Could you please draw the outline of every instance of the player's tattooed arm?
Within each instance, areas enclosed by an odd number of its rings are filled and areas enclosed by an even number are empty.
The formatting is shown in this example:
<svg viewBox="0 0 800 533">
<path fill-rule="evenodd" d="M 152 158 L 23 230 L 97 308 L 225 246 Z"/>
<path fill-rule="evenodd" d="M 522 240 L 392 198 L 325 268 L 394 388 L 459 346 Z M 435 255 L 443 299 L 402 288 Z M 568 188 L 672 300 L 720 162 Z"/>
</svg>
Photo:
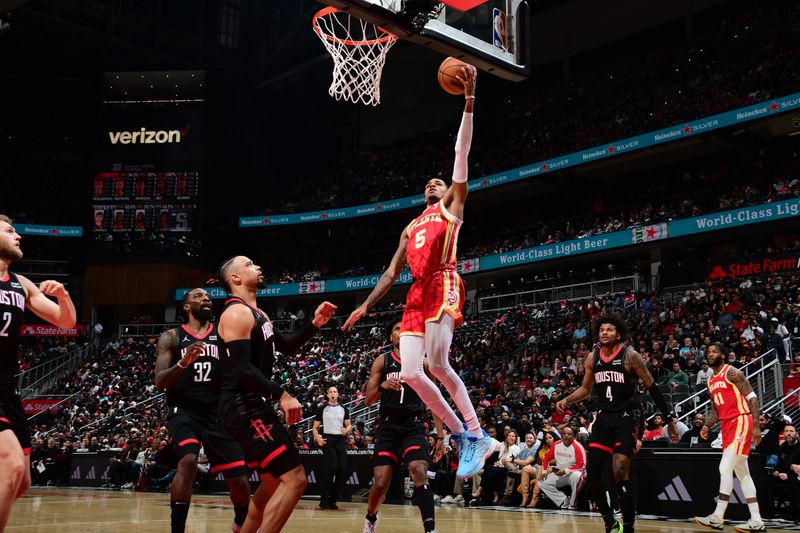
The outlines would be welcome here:
<svg viewBox="0 0 800 533">
<path fill-rule="evenodd" d="M 761 432 L 757 422 L 760 416 L 760 411 L 758 398 L 753 389 L 747 377 L 739 370 L 733 367 L 730 367 L 727 374 L 727 379 L 734 384 L 735 384 L 739 391 L 747 400 L 752 418 L 754 422 L 752 425 L 752 439 L 755 444 L 759 444 L 761 440 Z"/>
<path fill-rule="evenodd" d="M 359 319 L 366 315 L 367 311 L 385 295 L 391 288 L 393 284 L 399 276 L 406 264 L 406 250 L 409 238 L 406 226 L 401 234 L 398 247 L 388 267 L 379 279 L 376 285 L 367 298 L 361 305 L 352 312 L 348 319 L 342 327 L 343 332 L 351 329 Z"/>
<path fill-rule="evenodd" d="M 176 347 L 177 343 L 176 335 L 174 330 L 169 330 L 162 333 L 159 339 L 157 347 L 157 358 L 155 366 L 155 374 L 154 379 L 156 387 L 160 390 L 165 390 L 172 386 L 180 377 L 183 372 L 203 351 L 203 343 L 196 343 L 192 345 L 187 349 L 187 353 L 174 365 L 171 364 L 173 356 L 173 351 Z"/>
<path fill-rule="evenodd" d="M 709 429 L 713 427 L 719 420 L 718 413 L 713 401 L 713 400 L 709 402 L 710 406 L 709 412 L 704 425 Z"/>
<path fill-rule="evenodd" d="M 646 365 L 640 353 L 628 348 L 625 355 L 624 364 L 627 371 L 635 373 L 642 382 L 643 386 L 648 389 L 654 385 L 654 379 L 646 366 Z"/>
<path fill-rule="evenodd" d="M 670 420 L 669 423 L 671 427 L 674 422 L 671 415 L 671 411 L 664 398 L 661 392 L 658 388 L 641 355 L 633 349 L 628 349 L 625 355 L 625 367 L 629 372 L 633 372 L 642 382 L 644 386 L 649 392 L 655 403 L 657 408 L 665 415 L 669 416 Z"/>
</svg>

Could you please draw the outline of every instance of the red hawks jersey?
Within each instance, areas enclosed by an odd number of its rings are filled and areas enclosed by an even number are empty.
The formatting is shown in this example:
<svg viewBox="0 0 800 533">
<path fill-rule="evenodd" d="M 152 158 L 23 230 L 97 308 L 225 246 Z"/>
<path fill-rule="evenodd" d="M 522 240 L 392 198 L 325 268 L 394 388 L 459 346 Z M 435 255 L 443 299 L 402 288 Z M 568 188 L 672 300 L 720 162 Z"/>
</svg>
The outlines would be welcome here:
<svg viewBox="0 0 800 533">
<path fill-rule="evenodd" d="M 424 278 L 434 272 L 441 270 L 456 270 L 456 256 L 457 240 L 462 221 L 447 211 L 442 200 L 436 203 L 427 207 L 422 213 L 407 226 L 409 240 L 406 251 L 406 257 L 414 278 L 418 280 Z"/>
<path fill-rule="evenodd" d="M 720 420 L 728 420 L 743 415 L 749 415 L 750 411 L 747 399 L 741 393 L 736 385 L 727 379 L 727 373 L 731 367 L 725 364 L 719 372 L 711 376 L 708 381 L 708 388 Z"/>
</svg>

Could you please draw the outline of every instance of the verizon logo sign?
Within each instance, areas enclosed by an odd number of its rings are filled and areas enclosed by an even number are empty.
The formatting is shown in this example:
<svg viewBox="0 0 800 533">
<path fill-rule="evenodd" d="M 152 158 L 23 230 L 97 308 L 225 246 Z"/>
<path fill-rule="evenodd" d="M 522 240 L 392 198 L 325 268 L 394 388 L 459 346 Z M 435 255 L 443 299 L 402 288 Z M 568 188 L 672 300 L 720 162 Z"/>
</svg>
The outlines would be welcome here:
<svg viewBox="0 0 800 533">
<path fill-rule="evenodd" d="M 143 127 L 136 131 L 108 131 L 109 139 L 112 145 L 123 144 L 165 144 L 180 143 L 182 138 L 186 136 L 191 128 L 191 124 L 187 124 L 182 130 L 148 130 Z"/>
</svg>

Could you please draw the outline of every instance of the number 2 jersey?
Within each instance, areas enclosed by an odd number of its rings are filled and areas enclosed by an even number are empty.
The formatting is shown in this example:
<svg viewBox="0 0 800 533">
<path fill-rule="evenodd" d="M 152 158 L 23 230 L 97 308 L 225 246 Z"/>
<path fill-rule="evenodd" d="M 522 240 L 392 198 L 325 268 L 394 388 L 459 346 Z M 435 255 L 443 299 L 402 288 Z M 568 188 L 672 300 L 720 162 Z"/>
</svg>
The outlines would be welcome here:
<svg viewBox="0 0 800 533">
<path fill-rule="evenodd" d="M 196 342 L 205 342 L 204 352 L 190 365 L 183 372 L 175 383 L 166 392 L 168 406 L 181 408 L 203 416 L 216 415 L 216 410 L 219 403 L 222 374 L 219 357 L 219 336 L 215 325 L 209 324 L 207 330 L 201 335 L 197 336 L 184 325 L 173 330 L 177 344 L 173 347 L 171 365 L 177 364 L 185 354 L 188 347 Z"/>
<path fill-rule="evenodd" d="M 22 323 L 26 302 L 26 294 L 16 275 L 9 272 L 0 282 L 0 380 L 13 380 L 15 374 L 19 372 L 18 354 L 20 337 L 20 327 Z"/>
</svg>

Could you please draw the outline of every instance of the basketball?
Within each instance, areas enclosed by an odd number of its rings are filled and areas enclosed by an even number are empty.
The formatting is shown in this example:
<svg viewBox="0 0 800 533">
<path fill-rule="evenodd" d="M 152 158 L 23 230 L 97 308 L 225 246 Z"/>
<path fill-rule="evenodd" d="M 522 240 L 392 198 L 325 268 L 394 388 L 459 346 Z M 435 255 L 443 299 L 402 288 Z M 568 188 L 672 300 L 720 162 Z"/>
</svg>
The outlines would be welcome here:
<svg viewBox="0 0 800 533">
<path fill-rule="evenodd" d="M 457 77 L 461 74 L 461 69 L 468 66 L 468 64 L 453 57 L 447 57 L 440 65 L 438 71 L 438 81 L 443 90 L 448 93 L 454 95 L 464 94 L 464 88 L 462 83 Z"/>
</svg>

